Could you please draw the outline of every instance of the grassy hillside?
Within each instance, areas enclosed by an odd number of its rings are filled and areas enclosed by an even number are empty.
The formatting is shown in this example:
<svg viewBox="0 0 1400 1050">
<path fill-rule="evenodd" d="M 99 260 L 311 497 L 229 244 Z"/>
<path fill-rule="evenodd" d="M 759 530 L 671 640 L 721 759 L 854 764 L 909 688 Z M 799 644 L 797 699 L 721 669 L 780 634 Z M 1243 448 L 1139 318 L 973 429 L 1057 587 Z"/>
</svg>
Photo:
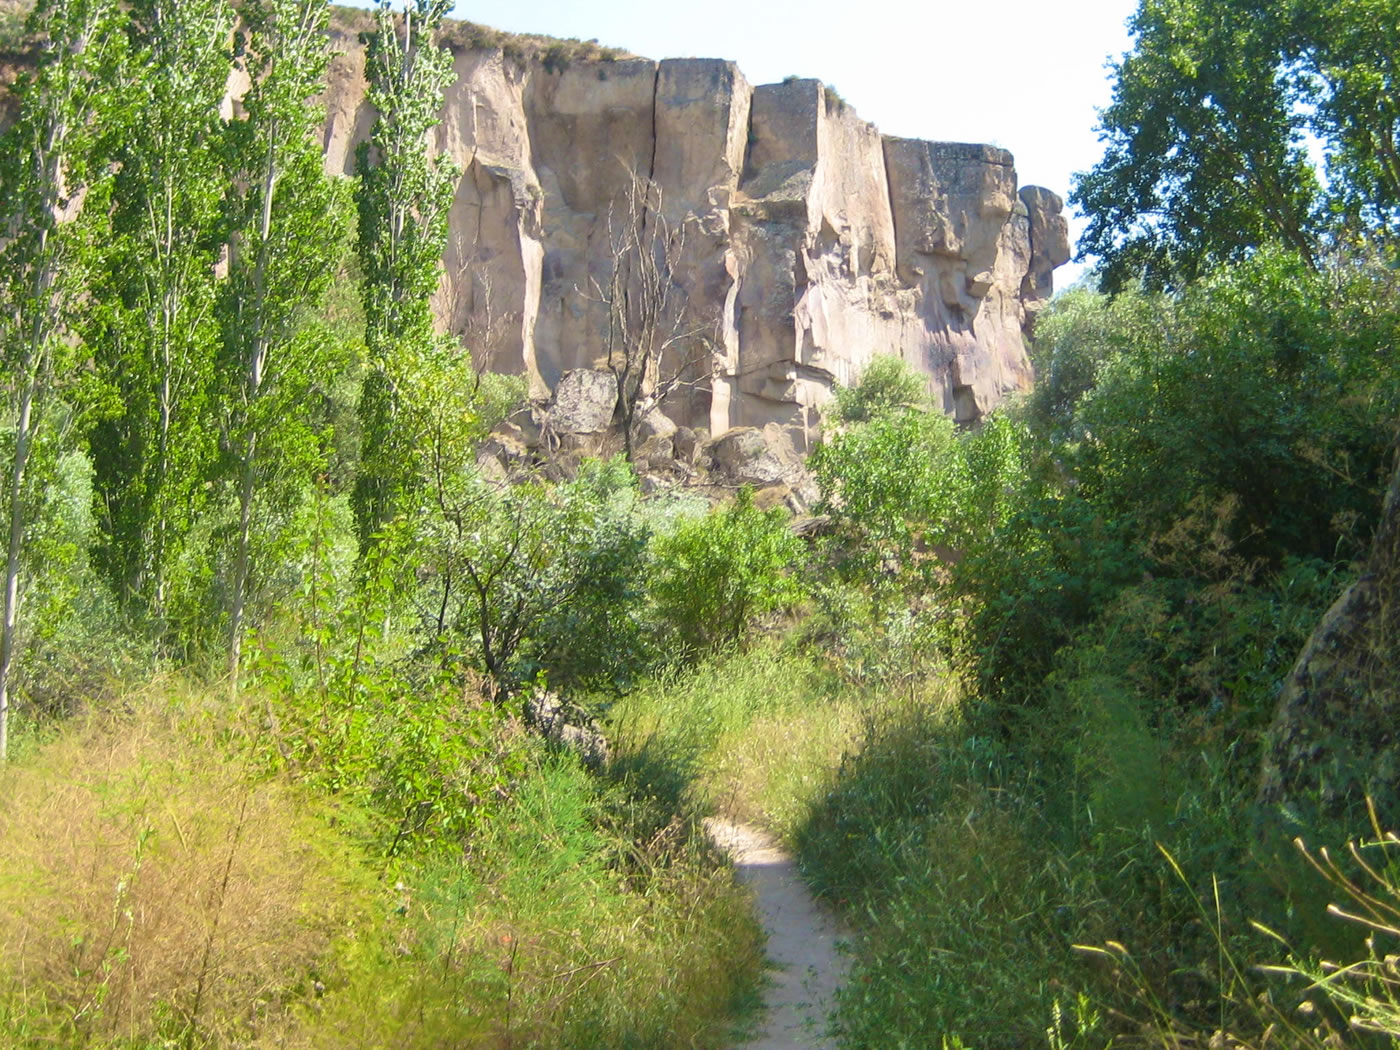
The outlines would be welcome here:
<svg viewBox="0 0 1400 1050">
<path fill-rule="evenodd" d="M 673 813 L 662 799 L 643 805 L 620 784 L 589 774 L 569 755 L 551 753 L 510 719 L 467 714 L 477 736 L 471 766 L 435 771 L 487 794 L 475 802 L 477 831 L 454 842 L 404 838 L 401 818 L 378 807 L 343 777 L 335 790 L 309 773 L 307 759 L 283 763 L 297 742 L 278 731 L 277 703 L 264 694 L 231 705 L 219 694 L 163 679 L 109 709 L 89 712 L 33 741 L 0 774 L 6 804 L 0 816 L 0 948 L 0 1017 L 8 1046 L 507 1047 L 717 1046 L 756 979 L 761 947 L 746 901 L 693 826 L 692 811 Z M 403 716 L 385 730 L 402 737 L 428 728 Z"/>
</svg>

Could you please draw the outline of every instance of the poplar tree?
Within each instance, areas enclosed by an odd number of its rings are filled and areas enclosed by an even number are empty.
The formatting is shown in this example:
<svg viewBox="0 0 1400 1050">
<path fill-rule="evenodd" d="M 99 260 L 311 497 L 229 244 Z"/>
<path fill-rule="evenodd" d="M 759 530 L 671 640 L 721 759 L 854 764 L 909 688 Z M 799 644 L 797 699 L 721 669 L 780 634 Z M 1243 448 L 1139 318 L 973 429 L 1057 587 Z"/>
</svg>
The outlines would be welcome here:
<svg viewBox="0 0 1400 1050">
<path fill-rule="evenodd" d="M 444 355 L 431 352 L 435 339 L 430 298 L 439 285 L 448 233 L 448 216 L 458 172 L 453 165 L 432 155 L 429 135 L 440 118 L 444 90 L 454 77 L 451 52 L 434 42 L 452 0 L 408 0 L 397 17 L 388 0 L 381 0 L 377 10 L 377 31 L 368 41 L 369 100 L 379 114 L 370 138 L 358 151 L 359 254 L 365 278 L 366 347 L 369 365 L 359 407 L 363 437 L 361 465 L 353 500 L 362 549 L 368 547 L 376 531 L 393 516 L 406 489 L 413 487 L 412 452 L 415 440 L 407 391 L 416 375 Z"/>
<path fill-rule="evenodd" d="M 259 583 L 259 559 L 279 497 L 285 499 L 286 483 L 309 469 L 316 454 L 306 412 L 307 395 L 325 367 L 324 346 L 304 325 L 308 312 L 319 304 L 343 257 L 347 232 L 341 187 L 324 174 L 321 148 L 315 137 L 324 119 L 317 100 L 329 60 L 326 43 L 326 0 L 247 0 L 238 48 L 252 84 L 242 103 L 247 118 L 231 127 L 232 232 L 228 276 L 221 305 L 223 350 L 225 478 L 233 484 L 237 510 L 228 590 L 230 674 L 236 689 L 250 605 Z"/>
<path fill-rule="evenodd" d="M 104 535 L 97 559 L 123 604 L 163 619 L 168 563 L 178 550 L 196 515 L 213 448 L 206 417 L 214 357 L 219 342 L 214 274 L 221 248 L 222 208 L 225 189 L 219 158 L 223 124 L 219 111 L 229 71 L 230 12 L 226 0 L 130 0 L 131 78 L 141 122 L 132 124 L 120 146 L 113 199 L 113 234 L 96 293 L 102 299 L 93 346 L 100 371 L 119 395 L 120 411 L 97 426 L 92 441 L 98 512 Z"/>
<path fill-rule="evenodd" d="M 96 254 L 94 243 L 106 221 L 107 205 L 102 198 L 110 165 L 100 154 L 102 130 L 116 123 L 120 102 L 119 61 L 123 48 L 116 0 L 38 0 L 27 29 L 42 45 L 35 70 L 16 86 L 19 116 L 0 144 L 0 379 L 3 383 L 6 550 L 4 593 L 0 603 L 0 758 L 7 752 L 9 710 L 17 660 L 26 550 L 47 469 L 75 434 L 76 388 L 84 379 L 83 355 L 73 336 Z"/>
</svg>

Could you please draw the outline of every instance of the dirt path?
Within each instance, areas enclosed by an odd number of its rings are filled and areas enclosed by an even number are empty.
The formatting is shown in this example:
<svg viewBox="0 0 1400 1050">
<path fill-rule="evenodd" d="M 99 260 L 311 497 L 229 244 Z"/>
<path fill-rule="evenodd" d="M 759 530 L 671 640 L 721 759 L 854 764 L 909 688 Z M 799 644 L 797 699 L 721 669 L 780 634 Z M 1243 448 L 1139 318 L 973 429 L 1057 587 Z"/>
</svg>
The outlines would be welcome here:
<svg viewBox="0 0 1400 1050">
<path fill-rule="evenodd" d="M 745 1045 L 746 1050 L 830 1050 L 836 1043 L 825 1035 L 828 1015 L 834 1004 L 834 994 L 845 975 L 846 959 L 835 950 L 841 931 L 834 917 L 813 899 L 800 878 L 793 860 L 768 834 L 754 827 L 710 817 L 705 824 L 711 838 L 733 858 L 740 881 L 753 889 L 761 922 L 767 934 L 769 959 L 777 968 L 764 996 L 766 1011 L 755 1033 Z"/>
</svg>

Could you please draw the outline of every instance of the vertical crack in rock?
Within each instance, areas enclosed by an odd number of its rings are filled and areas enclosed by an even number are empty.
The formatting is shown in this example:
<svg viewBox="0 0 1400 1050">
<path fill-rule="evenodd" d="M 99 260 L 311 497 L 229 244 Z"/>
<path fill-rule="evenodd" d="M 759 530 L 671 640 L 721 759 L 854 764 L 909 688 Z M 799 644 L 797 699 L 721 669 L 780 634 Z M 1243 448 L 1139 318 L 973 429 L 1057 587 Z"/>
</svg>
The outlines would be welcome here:
<svg viewBox="0 0 1400 1050">
<path fill-rule="evenodd" d="M 646 176 L 649 183 L 655 179 L 658 139 L 658 112 L 661 75 L 661 63 L 657 62 L 655 66 L 653 81 L 651 115 L 651 152 Z"/>
</svg>

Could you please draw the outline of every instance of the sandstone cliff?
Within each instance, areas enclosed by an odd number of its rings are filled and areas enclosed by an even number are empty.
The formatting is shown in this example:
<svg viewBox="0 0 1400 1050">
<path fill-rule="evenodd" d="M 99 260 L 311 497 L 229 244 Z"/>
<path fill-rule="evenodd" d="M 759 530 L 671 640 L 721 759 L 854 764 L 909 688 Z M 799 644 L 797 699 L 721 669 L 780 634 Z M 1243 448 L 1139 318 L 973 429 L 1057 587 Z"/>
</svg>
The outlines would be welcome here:
<svg viewBox="0 0 1400 1050">
<path fill-rule="evenodd" d="M 925 142 L 884 136 L 815 79 L 752 87 L 732 62 L 703 59 L 648 60 L 602 54 L 584 58 L 516 48 L 458 32 L 454 50 L 457 80 L 449 89 L 434 147 L 460 167 L 444 281 L 436 305 L 440 321 L 492 369 L 528 375 L 534 397 L 547 398 L 570 370 L 596 368 L 607 359 L 608 311 L 604 297 L 630 193 L 640 184 L 655 194 L 642 221 L 664 224 L 674 296 L 672 375 L 682 381 L 661 406 L 674 423 L 718 434 L 736 426 L 782 428 L 799 452 L 807 447 L 833 382 L 850 381 L 876 353 L 898 354 L 924 374 L 947 413 L 970 422 L 1032 381 L 1022 336 L 1051 289 L 1051 272 L 1070 255 L 1060 198 L 1038 187 L 1018 188 L 1011 154 L 991 146 Z M 328 169 L 347 175 L 375 117 L 364 98 L 363 54 L 350 24 L 335 32 L 324 144 Z"/>
</svg>

